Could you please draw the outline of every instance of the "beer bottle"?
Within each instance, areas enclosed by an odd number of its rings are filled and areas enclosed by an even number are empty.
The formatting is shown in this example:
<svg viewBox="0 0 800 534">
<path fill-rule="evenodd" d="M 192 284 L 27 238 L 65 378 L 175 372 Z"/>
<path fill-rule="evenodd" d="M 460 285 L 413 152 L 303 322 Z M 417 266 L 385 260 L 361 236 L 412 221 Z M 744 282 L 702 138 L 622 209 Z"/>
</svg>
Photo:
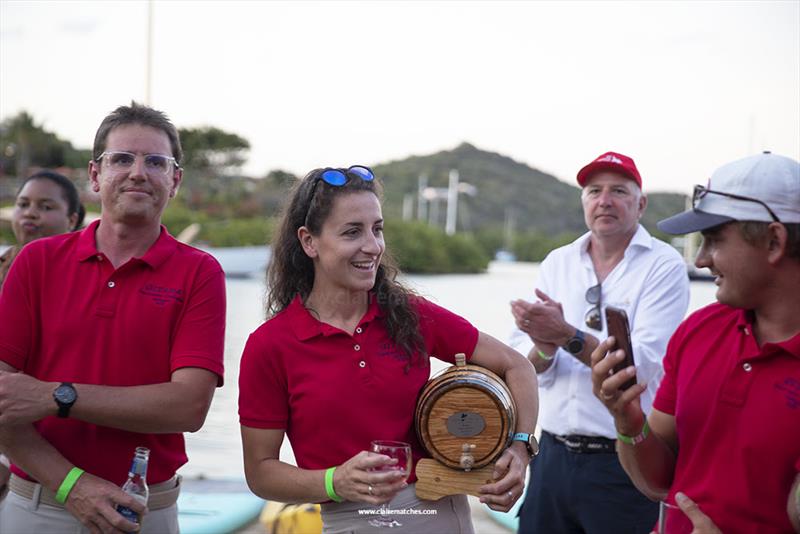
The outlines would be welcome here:
<svg viewBox="0 0 800 534">
<path fill-rule="evenodd" d="M 150 450 L 145 447 L 136 447 L 135 452 L 126 482 L 122 485 L 122 490 L 146 505 L 149 493 L 149 489 L 146 480 L 147 470 Z M 128 520 L 138 524 L 141 524 L 141 516 L 129 508 L 121 505 L 118 505 L 116 510 Z"/>
</svg>

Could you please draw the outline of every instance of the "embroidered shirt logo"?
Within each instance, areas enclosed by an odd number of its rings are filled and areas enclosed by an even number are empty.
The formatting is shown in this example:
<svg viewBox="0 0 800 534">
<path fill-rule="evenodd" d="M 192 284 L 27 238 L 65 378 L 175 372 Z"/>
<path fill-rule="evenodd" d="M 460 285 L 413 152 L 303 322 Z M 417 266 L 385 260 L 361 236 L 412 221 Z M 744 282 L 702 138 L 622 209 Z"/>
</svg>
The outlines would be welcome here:
<svg viewBox="0 0 800 534">
<path fill-rule="evenodd" d="M 783 380 L 783 382 L 776 383 L 774 387 L 785 395 L 787 406 L 791 409 L 796 409 L 800 408 L 800 380 L 789 377 Z"/>
<path fill-rule="evenodd" d="M 163 306 L 169 302 L 183 303 L 183 290 L 178 288 L 172 288 L 154 285 L 155 284 L 147 284 L 138 290 L 142 294 L 151 298 L 153 302 L 160 306 Z"/>
<path fill-rule="evenodd" d="M 384 342 L 378 347 L 377 355 L 381 357 L 389 357 L 399 361 L 404 361 L 409 359 L 394 343 L 388 342 Z"/>
</svg>

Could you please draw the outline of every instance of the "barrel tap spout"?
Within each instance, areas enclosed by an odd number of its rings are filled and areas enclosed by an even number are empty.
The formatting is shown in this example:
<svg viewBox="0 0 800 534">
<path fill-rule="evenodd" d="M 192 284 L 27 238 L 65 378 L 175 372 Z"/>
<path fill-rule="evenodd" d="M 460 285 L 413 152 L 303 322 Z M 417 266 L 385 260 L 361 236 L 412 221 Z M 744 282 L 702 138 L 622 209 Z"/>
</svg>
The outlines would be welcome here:
<svg viewBox="0 0 800 534">
<path fill-rule="evenodd" d="M 476 448 L 475 444 L 464 443 L 462 446 L 462 453 L 460 459 L 460 465 L 466 472 L 470 472 L 475 463 L 473 455 L 471 453 L 472 450 Z"/>
</svg>

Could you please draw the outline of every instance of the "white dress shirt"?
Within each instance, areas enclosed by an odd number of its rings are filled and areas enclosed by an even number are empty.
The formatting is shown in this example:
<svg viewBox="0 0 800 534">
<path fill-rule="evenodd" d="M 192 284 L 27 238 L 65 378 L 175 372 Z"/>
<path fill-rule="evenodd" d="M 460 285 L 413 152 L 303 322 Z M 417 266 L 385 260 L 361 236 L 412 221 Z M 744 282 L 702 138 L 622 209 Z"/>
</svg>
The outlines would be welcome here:
<svg viewBox="0 0 800 534">
<path fill-rule="evenodd" d="M 669 339 L 687 311 L 689 299 L 689 283 L 685 262 L 675 249 L 652 236 L 640 224 L 621 260 L 602 283 L 602 307 L 609 305 L 626 310 L 630 322 L 632 343 L 638 383 L 647 383 L 647 389 L 640 397 L 642 408 L 646 414 L 650 412 L 655 394 L 663 374 L 662 359 Z M 612 416 L 592 392 L 591 369 L 564 349 L 559 347 L 551 367 L 538 375 L 540 403 L 540 424 L 542 429 L 557 435 L 576 434 L 617 438 Z M 594 306 L 586 301 L 585 294 L 588 288 L 598 283 L 588 248 L 590 236 L 588 232 L 572 243 L 552 251 L 541 264 L 536 287 L 562 305 L 566 322 L 602 340 L 607 337 L 604 311 L 601 331 L 590 329 L 584 322 L 585 313 Z M 526 356 L 534 344 L 527 334 L 515 328 L 509 344 Z M 530 301 L 538 300 L 533 292 Z"/>
</svg>

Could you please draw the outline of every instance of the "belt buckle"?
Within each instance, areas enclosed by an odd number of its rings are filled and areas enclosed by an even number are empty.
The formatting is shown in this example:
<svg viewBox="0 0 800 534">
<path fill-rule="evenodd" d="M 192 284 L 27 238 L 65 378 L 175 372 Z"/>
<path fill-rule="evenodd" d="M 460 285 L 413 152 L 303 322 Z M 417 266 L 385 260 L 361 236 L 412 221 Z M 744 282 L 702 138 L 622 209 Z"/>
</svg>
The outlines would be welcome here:
<svg viewBox="0 0 800 534">
<path fill-rule="evenodd" d="M 580 441 L 573 441 L 567 438 L 568 439 L 564 439 L 564 443 L 570 452 L 579 453 L 584 453 L 584 444 Z"/>
</svg>

